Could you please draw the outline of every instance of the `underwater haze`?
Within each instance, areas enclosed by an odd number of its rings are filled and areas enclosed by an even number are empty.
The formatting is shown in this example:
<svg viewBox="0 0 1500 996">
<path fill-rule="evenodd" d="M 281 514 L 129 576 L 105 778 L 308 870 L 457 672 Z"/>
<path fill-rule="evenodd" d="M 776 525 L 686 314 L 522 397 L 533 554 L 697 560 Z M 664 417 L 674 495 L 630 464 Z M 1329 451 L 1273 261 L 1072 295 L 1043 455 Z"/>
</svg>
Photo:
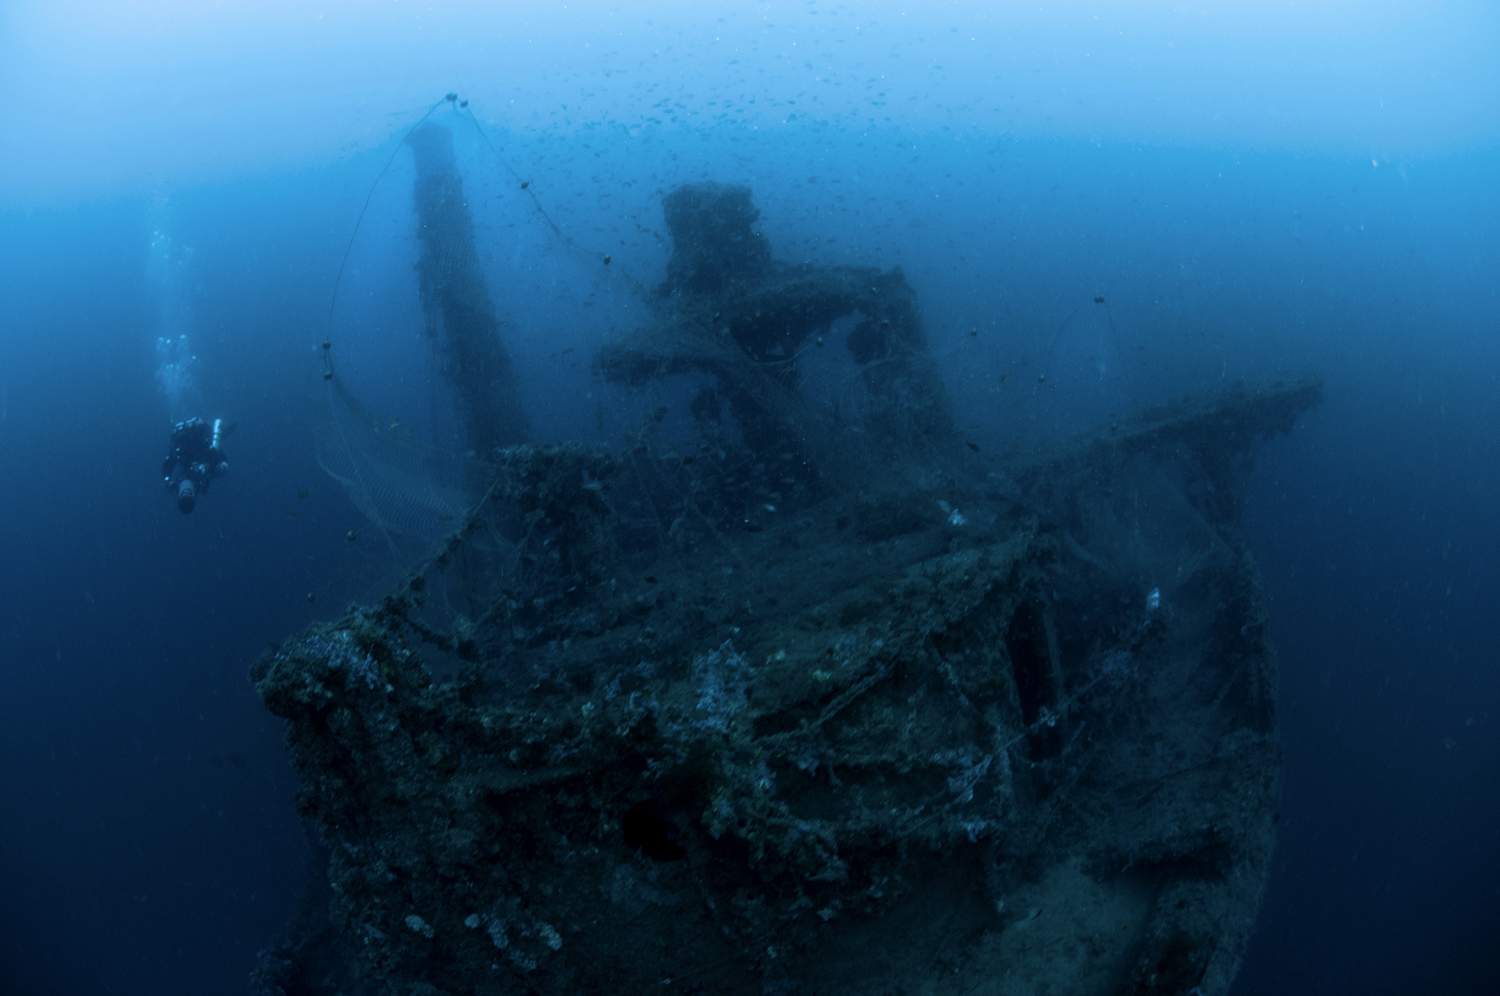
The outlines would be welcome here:
<svg viewBox="0 0 1500 996">
<path fill-rule="evenodd" d="M 520 404 L 537 439 L 620 447 L 659 401 L 600 382 L 592 357 L 642 323 L 670 256 L 661 198 L 682 183 L 713 180 L 749 186 L 777 255 L 806 264 L 899 266 L 915 292 L 932 357 L 965 441 L 996 465 L 1181 396 L 1312 375 L 1324 381 L 1323 404 L 1260 454 L 1243 512 L 1279 658 L 1283 805 L 1269 886 L 1234 993 L 1500 993 L 1500 345 L 1500 7 L 1462 0 L 951 2 L 222 2 L 8 0 L 0 10 L 0 487 L 0 791 L 0 991 L 18 996 L 250 992 L 250 971 L 295 919 L 313 864 L 279 723 L 265 711 L 247 675 L 267 647 L 355 602 L 374 602 L 463 511 L 463 452 L 423 339 L 409 134 L 420 121 L 447 125 L 472 214 L 479 264 L 504 327 Z M 184 516 L 161 479 L 174 421 L 222 418 L 228 466 Z M 377 412 L 369 445 L 446 442 L 375 466 L 327 415 L 325 339 L 340 373 Z"/>
</svg>

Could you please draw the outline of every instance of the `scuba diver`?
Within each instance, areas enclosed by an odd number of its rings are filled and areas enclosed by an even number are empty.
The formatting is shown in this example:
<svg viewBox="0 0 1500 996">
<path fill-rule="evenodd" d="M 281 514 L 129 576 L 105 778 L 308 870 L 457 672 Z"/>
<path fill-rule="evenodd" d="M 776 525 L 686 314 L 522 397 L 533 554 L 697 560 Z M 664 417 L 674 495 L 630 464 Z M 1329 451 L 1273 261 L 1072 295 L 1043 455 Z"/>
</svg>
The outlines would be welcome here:
<svg viewBox="0 0 1500 996">
<path fill-rule="evenodd" d="M 163 483 L 168 490 L 175 489 L 178 509 L 184 514 L 192 513 L 199 494 L 205 493 L 213 479 L 228 470 L 228 463 L 221 448 L 222 438 L 227 432 L 222 420 L 217 418 L 210 423 L 197 416 L 174 423 L 169 443 L 169 451 L 162 464 Z"/>
</svg>

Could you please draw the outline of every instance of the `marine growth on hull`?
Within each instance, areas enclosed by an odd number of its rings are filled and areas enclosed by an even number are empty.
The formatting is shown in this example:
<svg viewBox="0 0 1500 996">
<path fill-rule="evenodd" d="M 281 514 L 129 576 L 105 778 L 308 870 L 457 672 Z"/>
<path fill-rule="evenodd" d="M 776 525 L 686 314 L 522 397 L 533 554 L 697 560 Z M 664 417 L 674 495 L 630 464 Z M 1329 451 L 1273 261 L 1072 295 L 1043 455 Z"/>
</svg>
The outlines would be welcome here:
<svg viewBox="0 0 1500 996">
<path fill-rule="evenodd" d="M 472 227 L 445 192 L 443 142 L 427 135 L 419 149 L 423 302 L 450 342 L 455 390 L 471 437 L 486 443 L 472 470 L 482 494 L 459 526 L 383 600 L 295 636 L 254 668 L 266 707 L 285 720 L 305 818 L 321 843 L 320 874 L 303 917 L 257 973 L 262 992 L 278 994 L 697 993 L 874 994 L 1225 993 L 1256 914 L 1272 848 L 1278 791 L 1275 668 L 1257 576 L 1239 535 L 1238 496 L 1256 442 L 1287 429 L 1319 397 L 1316 383 L 1272 385 L 1142 413 L 1097 435 L 1005 467 L 971 453 L 955 433 L 922 331 L 920 303 L 899 270 L 784 264 L 758 231 L 750 190 L 709 183 L 677 188 L 663 202 L 674 250 L 647 325 L 595 358 L 599 376 L 641 389 L 672 380 L 685 398 L 690 441 L 666 442 L 649 426 L 622 448 L 525 444 L 525 416 L 486 392 L 512 376 L 473 258 Z"/>
</svg>

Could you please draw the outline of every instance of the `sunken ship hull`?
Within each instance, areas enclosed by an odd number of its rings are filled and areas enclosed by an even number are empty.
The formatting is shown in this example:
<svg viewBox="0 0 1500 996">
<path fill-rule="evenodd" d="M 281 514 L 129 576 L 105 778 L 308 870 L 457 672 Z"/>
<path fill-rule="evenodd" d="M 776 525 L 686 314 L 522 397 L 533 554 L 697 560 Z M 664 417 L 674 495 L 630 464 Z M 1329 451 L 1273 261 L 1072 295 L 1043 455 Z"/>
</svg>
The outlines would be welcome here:
<svg viewBox="0 0 1500 996">
<path fill-rule="evenodd" d="M 950 430 L 909 290 L 897 271 L 783 268 L 757 246 L 747 192 L 704 184 L 667 205 L 676 247 L 656 323 L 599 356 L 600 375 L 627 384 L 693 376 L 696 446 L 662 442 L 650 423 L 624 448 L 516 445 L 494 451 L 483 470 L 490 483 L 461 526 L 382 600 L 292 638 L 254 668 L 266 707 L 285 720 L 304 818 L 320 842 L 320 869 L 304 920 L 260 968 L 262 992 L 469 996 L 492 993 L 1079 994 L 1226 993 L 1253 926 L 1273 847 L 1279 794 L 1275 664 L 1257 572 L 1239 533 L 1239 493 L 1258 440 L 1286 431 L 1319 396 L 1316 383 L 1280 385 L 1156 409 L 1070 446 L 1001 467 L 978 460 Z M 795 358 L 839 328 L 863 399 L 858 431 L 806 399 Z"/>
</svg>

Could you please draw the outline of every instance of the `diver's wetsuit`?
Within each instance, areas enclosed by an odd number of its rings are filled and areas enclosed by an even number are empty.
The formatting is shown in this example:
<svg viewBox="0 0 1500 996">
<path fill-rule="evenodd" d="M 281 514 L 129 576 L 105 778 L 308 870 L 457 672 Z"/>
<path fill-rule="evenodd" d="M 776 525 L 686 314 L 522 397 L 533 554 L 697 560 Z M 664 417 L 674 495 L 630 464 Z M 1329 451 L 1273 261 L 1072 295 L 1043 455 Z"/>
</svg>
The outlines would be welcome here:
<svg viewBox="0 0 1500 996">
<path fill-rule="evenodd" d="M 203 419 L 195 417 L 175 423 L 169 442 L 169 451 L 162 464 L 163 483 L 167 489 L 176 489 L 179 509 L 185 513 L 192 512 L 198 494 L 206 492 L 213 478 L 227 470 L 228 465 L 220 446 L 221 424 L 217 419 L 211 424 Z"/>
</svg>

